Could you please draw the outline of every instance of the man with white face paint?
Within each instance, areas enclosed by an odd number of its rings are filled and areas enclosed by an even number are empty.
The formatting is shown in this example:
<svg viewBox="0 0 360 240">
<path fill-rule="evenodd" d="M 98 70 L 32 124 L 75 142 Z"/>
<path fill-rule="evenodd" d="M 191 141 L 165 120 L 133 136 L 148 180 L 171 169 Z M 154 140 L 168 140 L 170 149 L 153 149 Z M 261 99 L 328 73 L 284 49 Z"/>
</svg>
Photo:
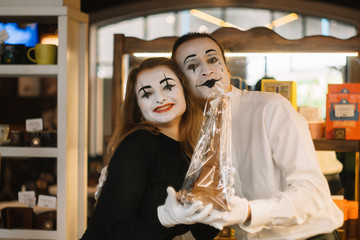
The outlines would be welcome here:
<svg viewBox="0 0 360 240">
<path fill-rule="evenodd" d="M 239 169 L 235 175 L 235 196 L 231 199 L 232 212 L 221 212 L 213 210 L 212 216 L 221 216 L 221 220 L 214 220 L 210 217 L 203 222 L 221 229 L 223 226 L 234 225 L 237 239 L 274 239 L 278 240 L 301 239 L 337 239 L 337 234 L 334 230 L 343 224 L 343 214 L 331 199 L 329 188 L 325 178 L 322 174 L 318 163 L 307 123 L 301 115 L 297 113 L 288 100 L 276 93 L 255 92 L 243 91 L 230 86 L 230 74 L 225 61 L 223 49 L 214 38 L 207 34 L 199 33 L 190 33 L 179 38 L 173 46 L 172 58 L 181 68 L 190 82 L 192 88 L 197 96 L 206 99 L 213 91 L 221 89 L 230 96 L 232 111 L 232 134 L 233 164 Z"/>
<path fill-rule="evenodd" d="M 221 56 L 222 53 L 219 47 L 205 47 L 211 44 L 211 39 L 203 38 L 205 39 L 201 39 L 202 42 L 201 47 L 197 47 L 188 52 L 184 52 L 180 51 L 178 52 L 176 61 L 183 70 L 186 75 L 191 82 L 191 86 L 194 92 L 200 97 L 206 99 L 214 90 L 214 88 L 219 88 L 220 85 L 226 93 L 231 90 L 230 81 L 230 74 L 224 60 Z M 192 42 L 188 42 L 181 46 L 183 48 L 187 48 L 192 46 Z"/>
</svg>

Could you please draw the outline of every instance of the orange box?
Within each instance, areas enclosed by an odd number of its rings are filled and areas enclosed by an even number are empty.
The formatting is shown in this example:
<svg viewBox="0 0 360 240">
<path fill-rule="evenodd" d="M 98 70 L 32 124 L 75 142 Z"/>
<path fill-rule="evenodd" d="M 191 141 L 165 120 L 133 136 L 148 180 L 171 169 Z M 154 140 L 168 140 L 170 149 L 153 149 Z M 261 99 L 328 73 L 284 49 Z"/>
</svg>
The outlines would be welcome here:
<svg viewBox="0 0 360 240">
<path fill-rule="evenodd" d="M 337 93 L 349 93 L 360 94 L 360 83 L 345 83 L 343 84 L 328 84 L 328 94 Z"/>
<path fill-rule="evenodd" d="M 359 119 L 360 103 L 360 94 L 352 93 L 327 93 L 326 126 L 325 135 L 327 139 L 342 138 L 338 135 L 344 135 L 344 139 L 352 140 L 356 140 L 360 139 L 360 123 Z M 330 90 L 330 84 L 329 87 Z"/>
</svg>

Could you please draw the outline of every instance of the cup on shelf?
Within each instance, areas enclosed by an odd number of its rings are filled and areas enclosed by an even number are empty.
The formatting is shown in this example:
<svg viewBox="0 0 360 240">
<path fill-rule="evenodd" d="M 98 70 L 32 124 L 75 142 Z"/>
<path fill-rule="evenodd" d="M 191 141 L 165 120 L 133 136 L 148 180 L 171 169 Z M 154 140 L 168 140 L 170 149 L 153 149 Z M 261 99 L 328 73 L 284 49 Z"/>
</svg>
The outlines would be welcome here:
<svg viewBox="0 0 360 240">
<path fill-rule="evenodd" d="M 35 131 L 33 132 L 25 132 L 27 133 L 26 136 L 26 146 L 35 147 L 39 147 L 41 146 L 40 131 Z"/>
<path fill-rule="evenodd" d="M 26 131 L 23 135 L 23 144 L 27 146 L 34 147 L 56 147 L 57 145 L 57 131 L 36 131 L 30 132 Z"/>
<path fill-rule="evenodd" d="M 43 44 L 39 43 L 35 45 L 35 47 L 28 49 L 27 54 L 28 59 L 33 62 L 37 64 L 56 64 L 57 62 L 57 46 L 53 44 Z M 34 59 L 31 55 L 32 51 L 35 51 L 35 57 Z"/>
<path fill-rule="evenodd" d="M 33 48 L 31 47 L 26 47 L 26 53 L 25 64 L 31 64 L 35 65 L 36 63 L 30 60 L 28 56 L 28 53 L 29 49 Z M 30 54 L 29 54 L 32 59 L 35 59 L 35 51 L 31 51 Z"/>
<path fill-rule="evenodd" d="M 23 146 L 24 144 L 24 132 L 20 130 L 12 130 L 10 133 L 10 135 L 11 145 L 16 146 Z"/>
<path fill-rule="evenodd" d="M 52 141 L 51 136 L 51 131 L 41 131 L 40 134 L 40 138 L 41 146 L 48 147 L 52 146 L 51 139 Z"/>
<path fill-rule="evenodd" d="M 51 145 L 52 147 L 56 147 L 57 145 L 57 131 L 51 131 Z"/>
<path fill-rule="evenodd" d="M 26 46 L 23 44 L 6 44 L 1 48 L 3 48 L 1 51 L 1 58 L 0 63 L 3 64 L 24 64 L 26 59 Z"/>
<path fill-rule="evenodd" d="M 0 145 L 4 144 L 5 143 L 6 143 L 8 137 L 10 126 L 7 124 L 0 124 Z"/>
</svg>

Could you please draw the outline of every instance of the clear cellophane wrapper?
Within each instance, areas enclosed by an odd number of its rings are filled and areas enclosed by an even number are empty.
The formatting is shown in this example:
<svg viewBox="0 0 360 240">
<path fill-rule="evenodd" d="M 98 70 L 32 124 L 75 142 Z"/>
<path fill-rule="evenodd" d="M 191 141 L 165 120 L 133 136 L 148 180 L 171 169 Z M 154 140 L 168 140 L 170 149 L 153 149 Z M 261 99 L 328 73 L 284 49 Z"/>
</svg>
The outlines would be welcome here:
<svg viewBox="0 0 360 240">
<path fill-rule="evenodd" d="M 198 142 L 194 150 L 190 165 L 181 189 L 178 194 L 180 200 L 184 205 L 197 201 L 201 201 L 205 205 L 212 203 L 215 210 L 230 210 L 229 204 L 229 182 L 231 163 L 231 114 L 230 101 L 228 96 L 222 94 L 218 97 L 211 100 L 205 109 L 205 117 L 202 125 Z"/>
</svg>

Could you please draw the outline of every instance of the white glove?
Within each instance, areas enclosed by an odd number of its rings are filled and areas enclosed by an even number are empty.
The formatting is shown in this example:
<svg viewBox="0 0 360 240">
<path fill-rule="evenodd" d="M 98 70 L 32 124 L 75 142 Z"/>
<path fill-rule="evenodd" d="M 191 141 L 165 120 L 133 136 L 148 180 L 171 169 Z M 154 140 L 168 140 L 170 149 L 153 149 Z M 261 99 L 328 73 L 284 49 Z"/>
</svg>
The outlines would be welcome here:
<svg viewBox="0 0 360 240">
<path fill-rule="evenodd" d="M 168 197 L 167 197 L 164 205 L 158 207 L 157 211 L 159 220 L 162 225 L 166 227 L 171 227 L 177 224 L 193 224 L 200 221 L 204 219 L 209 215 L 213 208 L 212 204 L 208 204 L 204 208 L 201 201 L 195 202 L 189 206 L 185 206 L 179 203 L 176 198 L 176 193 L 173 187 L 168 187 L 167 189 Z"/>
<path fill-rule="evenodd" d="M 96 191 L 94 196 L 95 200 L 98 200 L 100 193 L 106 179 L 107 175 L 107 166 L 106 166 L 101 170 L 101 174 L 98 181 L 99 181 L 98 185 L 96 187 Z"/>
<path fill-rule="evenodd" d="M 235 224 L 241 224 L 245 222 L 247 220 L 249 212 L 249 207 L 248 202 L 245 198 L 241 198 L 237 196 L 233 196 L 230 203 L 231 211 L 219 211 L 214 209 L 210 215 L 208 217 L 201 221 L 201 223 L 207 224 L 211 226 L 220 230 L 222 230 L 224 226 L 227 226 Z"/>
</svg>

